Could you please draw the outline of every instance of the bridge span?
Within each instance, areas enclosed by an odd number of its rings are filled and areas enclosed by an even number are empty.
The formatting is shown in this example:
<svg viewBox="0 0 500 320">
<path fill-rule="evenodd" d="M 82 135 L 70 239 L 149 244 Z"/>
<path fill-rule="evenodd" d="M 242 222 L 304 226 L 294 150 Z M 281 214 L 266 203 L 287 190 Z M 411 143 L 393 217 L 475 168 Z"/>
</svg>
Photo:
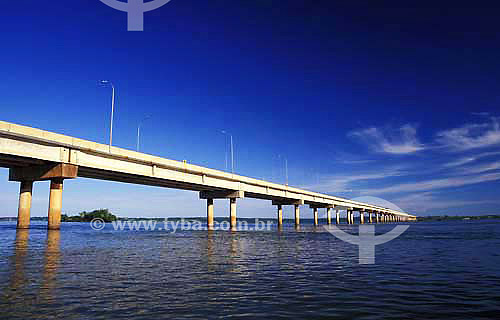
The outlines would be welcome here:
<svg viewBox="0 0 500 320">
<path fill-rule="evenodd" d="M 33 183 L 37 181 L 51 181 L 48 214 L 48 229 L 60 229 L 63 187 L 64 180 L 81 177 L 187 190 L 198 191 L 201 199 L 205 199 L 207 203 L 207 227 L 212 229 L 214 220 L 214 199 L 229 199 L 229 214 L 231 227 L 236 228 L 237 199 L 250 198 L 269 200 L 277 207 L 278 224 L 282 225 L 283 221 L 282 206 L 292 204 L 295 208 L 295 225 L 300 225 L 300 206 L 307 205 L 312 208 L 315 226 L 319 224 L 318 210 L 322 208 L 326 209 L 328 224 L 332 223 L 332 210 L 335 210 L 335 222 L 340 223 L 340 210 L 346 210 L 347 223 L 354 223 L 354 212 L 359 212 L 359 223 L 365 223 L 365 214 L 368 222 L 390 222 L 415 220 L 416 216 L 391 209 L 287 186 L 212 169 L 146 154 L 20 125 L 0 121 L 0 167 L 9 168 L 9 180 L 20 182 L 20 189 L 17 228 L 29 228 Z"/>
</svg>

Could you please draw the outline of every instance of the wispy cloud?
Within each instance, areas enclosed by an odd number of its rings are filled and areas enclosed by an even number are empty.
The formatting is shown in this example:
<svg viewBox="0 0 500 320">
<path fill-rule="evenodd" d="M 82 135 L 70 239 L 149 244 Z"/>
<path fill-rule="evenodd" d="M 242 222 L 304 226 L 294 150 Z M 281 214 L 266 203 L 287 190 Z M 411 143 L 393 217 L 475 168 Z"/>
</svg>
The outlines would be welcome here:
<svg viewBox="0 0 500 320">
<path fill-rule="evenodd" d="M 475 116 L 487 117 L 491 115 L 490 114 L 489 112 L 472 112 L 471 114 Z"/>
<path fill-rule="evenodd" d="M 446 199 L 439 195 L 436 195 L 431 192 L 423 192 L 421 193 L 415 193 L 403 196 L 392 200 L 408 212 L 425 212 L 438 209 L 450 209 L 474 205 L 482 205 L 492 203 L 500 203 L 500 200 L 475 200 L 453 199 Z"/>
<path fill-rule="evenodd" d="M 370 146 L 374 151 L 383 153 L 396 154 L 411 154 L 424 149 L 424 146 L 419 141 L 417 137 L 417 131 L 415 126 L 408 124 L 406 124 L 396 130 L 384 130 L 374 127 L 356 131 L 349 133 L 350 136 L 355 137 L 359 139 Z"/>
<path fill-rule="evenodd" d="M 390 168 L 388 169 L 380 169 L 376 172 L 366 173 L 354 173 L 350 175 L 335 175 L 323 177 L 319 183 L 311 185 L 304 186 L 305 189 L 328 193 L 343 192 L 352 192 L 352 184 L 356 182 L 362 181 L 373 180 L 379 180 L 391 177 L 395 177 L 405 175 L 405 172 L 400 168 Z"/>
<path fill-rule="evenodd" d="M 459 159 L 451 161 L 445 164 L 444 163 L 444 167 L 457 167 L 485 158 L 500 155 L 500 151 L 496 151 L 494 152 L 486 152 L 469 156 L 463 157 Z"/>
<path fill-rule="evenodd" d="M 390 187 L 369 189 L 363 190 L 363 194 L 374 195 L 389 194 L 411 192 L 417 192 L 449 188 L 481 183 L 500 180 L 500 173 L 489 173 L 489 174 L 455 177 L 427 180 L 414 183 L 407 183 L 395 185 Z"/>
<path fill-rule="evenodd" d="M 494 161 L 496 162 L 492 162 L 463 168 L 462 172 L 467 175 L 468 174 L 476 174 L 491 171 L 500 169 L 500 161 Z"/>
<path fill-rule="evenodd" d="M 467 124 L 461 127 L 442 131 L 437 134 L 437 142 L 441 145 L 454 151 L 461 151 L 491 146 L 500 144 L 500 126 L 498 120 L 498 118 L 492 117 L 489 122 L 472 124 Z"/>
</svg>

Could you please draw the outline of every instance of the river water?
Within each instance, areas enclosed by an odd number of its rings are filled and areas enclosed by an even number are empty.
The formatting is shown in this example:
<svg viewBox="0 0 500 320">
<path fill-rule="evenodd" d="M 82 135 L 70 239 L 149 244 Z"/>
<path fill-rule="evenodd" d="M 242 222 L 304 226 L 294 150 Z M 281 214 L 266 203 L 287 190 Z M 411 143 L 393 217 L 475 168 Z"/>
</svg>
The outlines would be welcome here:
<svg viewBox="0 0 500 320">
<path fill-rule="evenodd" d="M 14 223 L 0 223 L 0 319 L 204 319 L 233 318 L 259 319 L 263 318 L 326 319 L 498 319 L 500 310 L 500 220 L 481 220 L 475 221 L 430 222 L 411 223 L 409 230 L 394 240 L 376 247 L 376 263 L 372 265 L 358 265 L 358 247 L 339 240 L 322 228 L 305 225 L 299 231 L 287 226 L 283 230 L 230 232 L 226 231 L 115 231 L 109 224 L 104 230 L 94 231 L 85 223 L 63 224 L 61 231 L 46 231 L 46 224 L 37 223 L 28 231 L 16 231 Z M 376 225 L 376 233 L 384 233 L 392 229 L 394 225 Z M 343 230 L 356 234 L 358 227 L 342 225 Z"/>
</svg>

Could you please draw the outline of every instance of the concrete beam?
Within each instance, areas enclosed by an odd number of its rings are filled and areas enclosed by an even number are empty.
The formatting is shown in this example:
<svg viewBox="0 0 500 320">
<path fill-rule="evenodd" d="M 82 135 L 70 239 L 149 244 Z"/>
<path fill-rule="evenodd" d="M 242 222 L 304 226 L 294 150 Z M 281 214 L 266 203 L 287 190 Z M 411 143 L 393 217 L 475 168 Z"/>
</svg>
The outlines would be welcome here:
<svg viewBox="0 0 500 320">
<path fill-rule="evenodd" d="M 291 199 L 292 200 L 272 200 L 272 205 L 303 205 L 305 204 L 304 200 L 300 199 L 299 200 L 295 200 Z"/>
<path fill-rule="evenodd" d="M 236 230 L 237 226 L 236 207 L 236 197 L 232 197 L 234 198 L 230 198 L 230 222 L 231 230 Z"/>
<path fill-rule="evenodd" d="M 49 203 L 48 218 L 48 229 L 53 230 L 60 230 L 61 218 L 62 203 L 63 185 L 63 179 L 52 179 L 50 187 Z"/>
<path fill-rule="evenodd" d="M 213 199 L 207 199 L 207 226 L 208 230 L 213 230 L 214 224 L 214 204 Z"/>
<path fill-rule="evenodd" d="M 61 163 L 59 164 L 52 164 L 31 166 L 15 168 L 11 168 L 9 171 L 9 181 L 42 181 L 56 179 L 70 179 L 77 178 L 78 174 L 78 166 L 70 164 Z"/>
<path fill-rule="evenodd" d="M 300 209 L 299 205 L 295 205 L 294 207 L 295 211 L 294 209 L 295 215 L 295 225 L 296 227 L 300 225 Z"/>
<path fill-rule="evenodd" d="M 309 207 L 312 209 L 329 208 L 334 208 L 334 205 L 332 204 L 309 204 Z"/>
<path fill-rule="evenodd" d="M 32 200 L 33 181 L 26 181 L 22 182 L 21 181 L 18 210 L 17 229 L 25 229 L 29 228 L 30 222 L 30 213 Z"/>
<path fill-rule="evenodd" d="M 239 198 L 244 198 L 245 196 L 245 192 L 243 191 L 201 191 L 200 194 L 200 199 L 225 199 L 230 198 L 228 199 Z"/>
<path fill-rule="evenodd" d="M 353 210 L 353 208 L 348 206 L 338 205 L 334 205 L 334 208 L 337 210 Z"/>
<path fill-rule="evenodd" d="M 277 205 L 277 213 L 278 225 L 281 226 L 282 226 L 283 222 L 283 214 L 282 205 Z"/>
</svg>

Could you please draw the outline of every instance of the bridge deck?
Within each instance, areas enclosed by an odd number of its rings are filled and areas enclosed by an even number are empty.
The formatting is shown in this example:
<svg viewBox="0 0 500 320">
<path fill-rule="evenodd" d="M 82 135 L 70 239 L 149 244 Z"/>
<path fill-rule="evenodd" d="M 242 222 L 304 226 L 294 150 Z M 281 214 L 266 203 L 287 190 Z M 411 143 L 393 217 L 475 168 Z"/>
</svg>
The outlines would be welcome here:
<svg viewBox="0 0 500 320">
<path fill-rule="evenodd" d="M 49 163 L 64 163 L 78 166 L 78 176 L 89 178 L 164 187 L 198 191 L 243 191 L 246 197 L 286 202 L 300 201 L 313 206 L 336 206 L 341 209 L 349 208 L 354 209 L 369 210 L 409 217 L 414 217 L 405 213 L 386 208 L 314 192 L 203 167 L 179 161 L 172 160 L 76 138 L 33 128 L 0 121 L 0 167 L 14 168 Z"/>
</svg>

